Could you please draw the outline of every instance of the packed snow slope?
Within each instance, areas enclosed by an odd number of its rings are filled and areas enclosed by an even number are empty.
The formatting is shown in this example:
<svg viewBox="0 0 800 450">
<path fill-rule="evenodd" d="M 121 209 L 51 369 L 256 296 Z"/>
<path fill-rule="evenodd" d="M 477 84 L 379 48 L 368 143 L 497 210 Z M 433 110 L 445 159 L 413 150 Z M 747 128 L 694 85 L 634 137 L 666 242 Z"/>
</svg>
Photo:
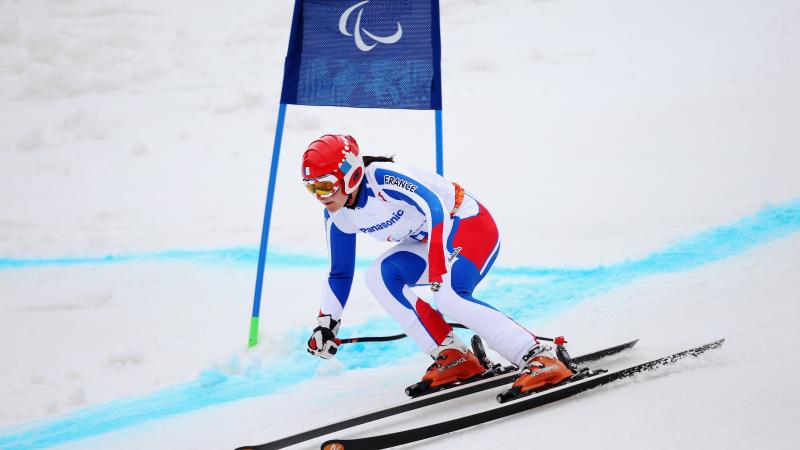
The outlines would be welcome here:
<svg viewBox="0 0 800 450">
<path fill-rule="evenodd" d="M 292 1 L 210 1 L 0 1 L 0 425 L 0 449 L 169 448 L 224 449 L 273 439 L 404 400 L 402 388 L 418 379 L 430 361 L 408 342 L 344 347 L 337 361 L 318 361 L 303 352 L 326 271 L 320 208 L 297 181 L 297 159 L 307 143 L 327 131 L 354 134 L 366 154 L 395 154 L 402 163 L 433 168 L 433 113 L 288 107 L 262 308 L 261 345 L 245 350 L 262 216 Z M 480 298 L 511 314 L 539 335 L 567 335 L 574 355 L 638 337 L 636 350 L 603 363 L 612 369 L 726 336 L 724 349 L 667 370 L 608 386 L 518 417 L 417 444 L 414 448 L 512 448 L 550 436 L 568 436 L 561 448 L 792 448 L 800 394 L 791 377 L 800 367 L 800 143 L 795 126 L 800 113 L 800 4 L 788 0 L 736 1 L 442 0 L 445 173 L 484 200 L 500 225 L 503 245 L 495 268 L 478 290 Z M 494 391 L 483 395 L 336 434 L 358 436 L 403 429 L 494 407 Z M 357 279 L 340 334 L 349 336 L 400 332 Z M 359 273 L 384 246 L 359 239 Z M 317 448 L 320 440 L 296 448 Z"/>
</svg>

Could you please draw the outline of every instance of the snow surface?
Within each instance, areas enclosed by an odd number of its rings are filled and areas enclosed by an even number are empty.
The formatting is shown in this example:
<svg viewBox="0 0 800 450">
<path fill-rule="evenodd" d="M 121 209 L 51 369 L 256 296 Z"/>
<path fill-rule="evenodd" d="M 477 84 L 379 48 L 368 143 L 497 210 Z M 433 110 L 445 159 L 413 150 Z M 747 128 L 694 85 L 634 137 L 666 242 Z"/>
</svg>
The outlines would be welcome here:
<svg viewBox="0 0 800 450">
<path fill-rule="evenodd" d="M 245 350 L 258 246 L 292 1 L 241 1 L 0 0 L 0 448 L 123 449 L 158 448 L 221 449 L 265 441 L 405 400 L 401 389 L 418 378 L 430 362 L 408 342 L 343 347 L 338 360 L 321 362 L 303 353 L 326 270 L 320 209 L 295 179 L 297 158 L 309 140 L 329 131 L 353 133 L 368 154 L 395 154 L 406 164 L 433 168 L 433 113 L 288 107 L 262 312 L 261 345 Z M 637 349 L 603 363 L 612 369 L 726 336 L 723 349 L 671 368 L 592 391 L 515 418 L 416 444 L 412 448 L 514 448 L 559 436 L 558 448 L 794 448 L 800 391 L 791 384 L 800 365 L 800 150 L 797 126 L 800 108 L 800 4 L 787 0 L 639 0 L 442 0 L 445 173 L 479 195 L 499 222 L 504 243 L 495 268 L 478 294 L 542 335 L 567 335 L 573 355 L 639 337 Z M 335 434 L 357 436 L 404 429 L 496 406 L 491 392 Z M 343 322 L 342 335 L 395 334 L 398 329 L 357 281 Z M 360 272 L 383 245 L 359 239 Z M 321 438 L 296 448 L 317 448 Z"/>
</svg>

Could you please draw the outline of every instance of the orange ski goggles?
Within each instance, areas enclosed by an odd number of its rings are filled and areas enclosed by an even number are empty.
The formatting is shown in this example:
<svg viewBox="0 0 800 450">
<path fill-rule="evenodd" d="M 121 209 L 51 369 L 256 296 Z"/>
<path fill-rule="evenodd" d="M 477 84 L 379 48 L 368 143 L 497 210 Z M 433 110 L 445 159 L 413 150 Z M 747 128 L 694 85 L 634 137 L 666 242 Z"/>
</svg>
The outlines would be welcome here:
<svg viewBox="0 0 800 450">
<path fill-rule="evenodd" d="M 304 179 L 303 181 L 307 190 L 320 198 L 327 198 L 335 194 L 339 190 L 340 184 L 339 179 L 333 174 L 329 174 L 315 179 Z"/>
</svg>

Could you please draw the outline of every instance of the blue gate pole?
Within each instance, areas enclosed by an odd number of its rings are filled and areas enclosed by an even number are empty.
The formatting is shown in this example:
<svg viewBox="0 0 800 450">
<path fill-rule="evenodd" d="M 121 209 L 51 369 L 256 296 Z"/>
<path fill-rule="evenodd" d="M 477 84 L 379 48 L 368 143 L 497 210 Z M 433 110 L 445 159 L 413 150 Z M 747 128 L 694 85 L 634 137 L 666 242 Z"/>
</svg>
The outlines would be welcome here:
<svg viewBox="0 0 800 450">
<path fill-rule="evenodd" d="M 263 281 L 267 251 L 272 208 L 273 206 L 274 195 L 284 124 L 286 108 L 286 104 L 281 102 L 279 110 L 274 141 L 274 145 L 270 170 L 266 203 L 263 221 L 261 241 L 258 260 L 258 265 L 249 335 L 248 344 L 248 348 L 254 347 L 258 342 L 258 338 L 259 320 Z"/>
<path fill-rule="evenodd" d="M 442 111 L 443 110 L 439 109 L 435 111 L 436 139 L 436 168 L 437 174 L 443 176 L 443 143 L 442 120 Z"/>
</svg>

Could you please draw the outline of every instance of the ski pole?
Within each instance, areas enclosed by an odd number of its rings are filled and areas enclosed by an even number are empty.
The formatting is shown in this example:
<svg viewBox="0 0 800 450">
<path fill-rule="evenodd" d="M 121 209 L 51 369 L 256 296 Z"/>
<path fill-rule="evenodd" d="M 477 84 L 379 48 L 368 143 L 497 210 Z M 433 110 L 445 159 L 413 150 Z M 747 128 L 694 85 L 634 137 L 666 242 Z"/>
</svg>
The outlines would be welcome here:
<svg viewBox="0 0 800 450">
<path fill-rule="evenodd" d="M 356 337 L 337 339 L 339 344 L 345 344 L 363 342 L 383 342 L 397 340 L 407 337 L 407 334 L 396 334 L 398 335 L 382 336 L 360 337 Z M 448 323 L 452 328 L 468 329 L 466 326 L 456 323 Z M 552 342 L 552 338 L 537 336 L 537 339 Z"/>
</svg>

